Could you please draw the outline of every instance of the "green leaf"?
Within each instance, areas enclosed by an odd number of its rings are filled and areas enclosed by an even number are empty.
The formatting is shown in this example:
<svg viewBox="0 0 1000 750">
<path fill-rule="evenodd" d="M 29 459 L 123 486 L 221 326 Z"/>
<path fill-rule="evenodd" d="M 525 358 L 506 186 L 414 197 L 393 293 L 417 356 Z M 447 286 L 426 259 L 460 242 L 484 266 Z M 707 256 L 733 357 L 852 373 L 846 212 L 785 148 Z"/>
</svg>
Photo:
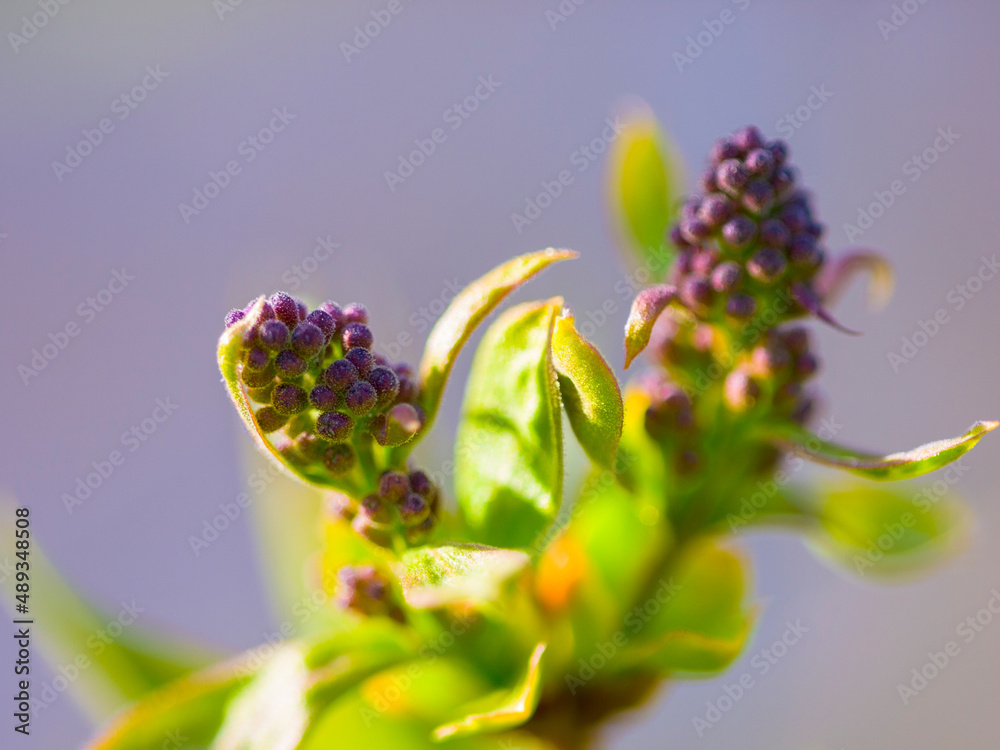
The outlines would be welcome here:
<svg viewBox="0 0 1000 750">
<path fill-rule="evenodd" d="M 649 393 L 641 388 L 630 386 L 625 390 L 624 407 L 624 427 L 618 454 L 619 471 L 616 478 L 637 497 L 639 503 L 648 507 L 647 514 L 653 513 L 657 517 L 666 516 L 668 510 L 667 506 L 671 488 L 670 474 L 660 447 L 645 428 L 645 415 L 650 403 Z"/>
<path fill-rule="evenodd" d="M 509 578 L 527 566 L 529 559 L 525 553 L 513 550 L 493 548 L 477 544 L 458 543 L 437 547 L 424 547 L 412 549 L 403 554 L 399 568 L 399 578 L 407 603 L 414 608 L 432 608 L 458 601 L 489 601 L 495 599 L 499 587 Z"/>
<path fill-rule="evenodd" d="M 625 332 L 625 349 L 626 353 L 625 368 L 629 367 L 636 356 L 644 350 L 648 343 L 653 329 L 660 316 L 672 300 L 676 298 L 676 288 L 669 285 L 658 285 L 641 291 L 634 299 L 626 325 Z"/>
<path fill-rule="evenodd" d="M 554 518 L 561 502 L 563 466 L 560 399 L 550 350 L 555 317 L 561 309 L 561 299 L 524 304 L 508 310 L 488 329 L 473 361 L 456 442 L 455 489 L 457 500 L 474 541 L 501 547 L 528 547 Z"/>
<path fill-rule="evenodd" d="M 936 470 L 956 460 L 972 449 L 983 436 L 997 427 L 999 423 L 995 421 L 979 421 L 972 425 L 966 433 L 960 437 L 932 442 L 909 451 L 880 456 L 855 451 L 821 439 L 800 427 L 791 425 L 774 425 L 763 429 L 763 437 L 777 445 L 813 461 L 836 468 L 842 468 L 869 479 L 893 481 L 916 477 Z"/>
<path fill-rule="evenodd" d="M 421 404 L 426 418 L 423 429 L 417 439 L 428 431 L 435 418 L 448 377 L 461 348 L 481 321 L 514 290 L 553 263 L 577 257 L 574 251 L 549 249 L 520 256 L 500 265 L 470 284 L 457 295 L 434 326 L 427 340 L 420 366 L 419 375 Z M 411 441 L 406 447 L 410 450 L 415 441 Z"/>
<path fill-rule="evenodd" d="M 608 190 L 610 203 L 620 232 L 636 261 L 653 272 L 653 278 L 661 279 L 666 272 L 670 257 L 666 237 L 667 228 L 674 216 L 674 207 L 682 191 L 675 162 L 669 155 L 665 137 L 648 107 L 643 105 L 623 117 L 627 121 L 622 132 L 611 146 Z"/>
<path fill-rule="evenodd" d="M 552 341 L 553 362 L 558 375 L 561 397 L 570 425 L 584 450 L 595 464 L 608 467 L 613 463 L 623 426 L 623 405 L 621 393 L 616 377 L 607 363 L 594 346 L 578 333 L 571 314 L 556 320 Z"/>
<path fill-rule="evenodd" d="M 815 508 L 823 533 L 818 542 L 818 551 L 860 575 L 887 575 L 907 572 L 939 560 L 957 547 L 967 528 L 967 514 L 961 501 L 953 496 L 935 493 L 867 485 L 846 485 L 822 490 Z"/>
<path fill-rule="evenodd" d="M 533 651 L 519 680 L 510 689 L 502 689 L 464 706 L 459 717 L 437 727 L 434 731 L 434 737 L 439 740 L 486 732 L 494 732 L 519 726 L 529 719 L 537 706 L 540 695 L 541 673 L 541 662 L 546 649 L 546 643 L 539 643 Z"/>
</svg>

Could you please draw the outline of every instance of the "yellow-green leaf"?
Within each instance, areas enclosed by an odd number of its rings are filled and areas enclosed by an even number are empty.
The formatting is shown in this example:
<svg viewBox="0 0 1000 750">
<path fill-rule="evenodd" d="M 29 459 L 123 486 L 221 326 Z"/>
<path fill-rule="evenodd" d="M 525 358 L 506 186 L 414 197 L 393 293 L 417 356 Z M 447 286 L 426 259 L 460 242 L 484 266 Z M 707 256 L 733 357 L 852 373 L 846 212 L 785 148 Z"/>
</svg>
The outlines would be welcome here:
<svg viewBox="0 0 1000 750">
<path fill-rule="evenodd" d="M 663 311 L 676 296 L 676 288 L 669 285 L 658 285 L 641 291 L 634 299 L 626 325 L 625 332 L 625 349 L 626 353 L 625 368 L 629 367 L 636 356 L 642 352 L 648 344 L 653 328 Z"/>
<path fill-rule="evenodd" d="M 414 608 L 438 607 L 456 601 L 491 601 L 502 583 L 526 566 L 530 560 L 525 553 L 507 549 L 499 549 L 482 545 L 457 543 L 438 547 L 421 547 L 410 550 L 403 554 L 399 568 L 399 578 L 407 603 Z"/>
</svg>

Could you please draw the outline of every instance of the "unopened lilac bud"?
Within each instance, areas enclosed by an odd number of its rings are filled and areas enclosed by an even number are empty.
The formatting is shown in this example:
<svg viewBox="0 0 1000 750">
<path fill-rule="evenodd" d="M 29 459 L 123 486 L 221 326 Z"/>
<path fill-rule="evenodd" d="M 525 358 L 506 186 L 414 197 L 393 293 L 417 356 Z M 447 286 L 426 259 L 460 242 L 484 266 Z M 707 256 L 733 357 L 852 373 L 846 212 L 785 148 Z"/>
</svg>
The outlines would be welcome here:
<svg viewBox="0 0 1000 750">
<path fill-rule="evenodd" d="M 343 311 L 345 325 L 352 323 L 367 324 L 369 321 L 369 314 L 367 309 L 362 303 L 351 303 L 344 308 Z"/>
<path fill-rule="evenodd" d="M 315 309 L 307 315 L 306 321 L 318 327 L 324 335 L 326 343 L 329 343 L 337 328 L 337 324 L 333 317 L 323 309 Z"/>
<path fill-rule="evenodd" d="M 366 381 L 359 381 L 348 388 L 344 396 L 346 409 L 353 414 L 359 416 L 365 415 L 372 410 L 376 403 L 377 399 L 377 395 L 373 386 Z"/>
<path fill-rule="evenodd" d="M 323 378 L 327 385 L 335 391 L 339 393 L 343 393 L 359 379 L 359 374 L 357 369 L 353 363 L 346 359 L 341 359 L 333 362 L 323 373 Z"/>
<path fill-rule="evenodd" d="M 257 347 L 253 347 L 247 352 L 246 357 L 245 364 L 248 369 L 258 371 L 263 370 L 270 363 L 270 358 L 267 352 L 262 349 Z"/>
<path fill-rule="evenodd" d="M 430 508 L 424 497 L 415 493 L 411 493 L 405 497 L 398 507 L 400 517 L 404 525 L 411 527 L 420 524 L 430 516 Z"/>
<path fill-rule="evenodd" d="M 275 367 L 268 365 L 263 368 L 256 370 L 243 366 L 240 376 L 244 384 L 251 388 L 261 388 L 272 382 L 275 374 Z"/>
<path fill-rule="evenodd" d="M 406 474 L 398 471 L 389 470 L 383 473 L 379 479 L 378 496 L 389 503 L 395 504 L 401 502 L 405 496 L 409 494 L 411 490 L 411 486 Z"/>
<path fill-rule="evenodd" d="M 264 406 L 255 413 L 255 418 L 258 426 L 262 432 L 267 433 L 273 432 L 283 427 L 287 421 L 287 417 L 280 414 L 271 406 Z"/>
<path fill-rule="evenodd" d="M 307 316 L 309 311 L 308 308 L 302 300 L 296 299 L 296 305 L 298 314 L 299 322 L 304 321 Z"/>
<path fill-rule="evenodd" d="M 715 176 L 716 182 L 721 190 L 732 196 L 738 196 L 749 180 L 749 174 L 746 168 L 742 162 L 736 159 L 727 159 L 721 163 L 716 170 Z"/>
<path fill-rule="evenodd" d="M 327 385 L 320 384 L 314 387 L 309 394 L 309 401 L 312 406 L 322 412 L 328 412 L 337 409 L 342 403 L 342 396 Z"/>
<path fill-rule="evenodd" d="M 747 270 L 752 277 L 764 283 L 773 283 L 783 275 L 787 267 L 787 263 L 782 253 L 774 248 L 764 247 L 757 250 L 747 263 Z"/>
<path fill-rule="evenodd" d="M 279 414 L 287 416 L 299 413 L 305 410 L 308 405 L 308 396 L 303 388 L 293 384 L 287 383 L 283 383 L 275 387 L 272 397 L 272 405 Z"/>
<path fill-rule="evenodd" d="M 293 329 L 291 342 L 294 350 L 305 359 L 310 359 L 316 356 L 325 345 L 326 341 L 323 331 L 317 326 L 304 320 Z"/>
<path fill-rule="evenodd" d="M 761 215 L 770 210 L 774 202 L 774 192 L 770 185 L 765 181 L 761 180 L 754 180 L 748 184 L 740 200 L 742 205 L 748 210 L 757 215 Z"/>
<path fill-rule="evenodd" d="M 744 162 L 747 169 L 752 177 L 762 179 L 768 178 L 774 168 L 774 158 L 771 152 L 765 148 L 756 148 L 749 152 L 745 158 Z"/>
<path fill-rule="evenodd" d="M 390 506 L 385 504 L 375 495 L 369 495 L 362 500 L 360 512 L 368 517 L 372 522 L 380 524 L 387 524 L 392 521 L 392 516 Z"/>
<path fill-rule="evenodd" d="M 278 353 L 274 363 L 278 376 L 284 379 L 293 379 L 303 374 L 308 367 L 308 363 L 296 353 L 290 349 L 285 349 Z"/>
<path fill-rule="evenodd" d="M 699 309 L 710 305 L 713 298 L 713 291 L 711 286 L 705 279 L 699 278 L 689 278 L 684 281 L 680 290 L 680 298 L 690 309 Z"/>
<path fill-rule="evenodd" d="M 788 249 L 788 256 L 793 265 L 805 268 L 812 268 L 816 267 L 820 264 L 822 257 L 821 252 L 814 238 L 808 234 L 800 234 L 792 239 Z"/>
<path fill-rule="evenodd" d="M 751 353 L 750 366 L 755 373 L 763 377 L 772 376 L 791 365 L 791 354 L 780 340 L 773 339 L 755 347 Z"/>
<path fill-rule="evenodd" d="M 726 313 L 732 317 L 741 320 L 746 320 L 752 318 L 756 311 L 756 300 L 750 295 L 741 293 L 737 293 L 730 296 L 726 304 Z"/>
<path fill-rule="evenodd" d="M 749 408 L 754 405 L 760 393 L 759 385 L 744 371 L 737 369 L 730 373 L 727 377 L 724 384 L 724 394 L 727 404 L 734 410 L 741 411 Z"/>
<path fill-rule="evenodd" d="M 272 380 L 263 386 L 246 388 L 246 394 L 249 399 L 260 404 L 270 404 L 274 388 L 276 384 Z"/>
<path fill-rule="evenodd" d="M 819 370 L 819 363 L 817 358 L 809 352 L 801 353 L 795 360 L 794 370 L 797 377 L 803 380 L 807 379 L 814 375 Z"/>
<path fill-rule="evenodd" d="M 270 297 L 270 303 L 274 310 L 276 318 L 282 322 L 291 330 L 299 323 L 299 312 L 297 300 L 284 292 L 277 292 Z"/>
<path fill-rule="evenodd" d="M 680 248 L 686 248 L 690 243 L 684 238 L 679 225 L 675 225 L 671 229 L 669 236 L 671 242 L 676 246 Z"/>
<path fill-rule="evenodd" d="M 423 470 L 415 470 L 409 474 L 408 478 L 412 491 L 430 501 L 437 493 L 437 488 L 428 475 Z"/>
<path fill-rule="evenodd" d="M 747 246 L 753 238 L 756 232 L 756 224 L 748 217 L 738 214 L 723 225 L 722 232 L 723 237 L 726 242 L 735 249 L 739 249 Z"/>
<path fill-rule="evenodd" d="M 740 156 L 740 148 L 729 138 L 721 138 L 712 145 L 710 152 L 710 158 L 716 165 L 728 159 L 733 159 Z"/>
<path fill-rule="evenodd" d="M 419 408 L 409 403 L 396 403 L 386 413 L 377 415 L 372 421 L 370 426 L 372 435 L 380 445 L 390 447 L 401 445 L 408 441 L 417 434 L 423 425 L 423 413 Z"/>
<path fill-rule="evenodd" d="M 348 441 L 352 435 L 355 424 L 351 417 L 339 411 L 331 411 L 322 413 L 316 420 L 316 432 L 325 439 L 336 443 Z"/>
<path fill-rule="evenodd" d="M 715 181 L 715 169 L 712 167 L 703 173 L 699 180 L 699 189 L 702 193 L 707 194 L 715 192 L 717 189 L 717 185 Z"/>
<path fill-rule="evenodd" d="M 697 218 L 688 218 L 681 221 L 680 230 L 682 237 L 690 244 L 695 245 L 710 235 L 711 229 L 706 223 Z"/>
<path fill-rule="evenodd" d="M 344 358 L 355 366 L 358 373 L 359 379 L 367 378 L 375 364 L 374 357 L 367 348 L 355 348 L 347 352 Z"/>
<path fill-rule="evenodd" d="M 742 270 L 740 264 L 730 261 L 726 261 L 718 265 L 712 273 L 711 279 L 711 283 L 714 289 L 719 292 L 729 292 L 736 288 L 739 284 L 742 278 Z"/>
<path fill-rule="evenodd" d="M 702 249 L 695 254 L 691 266 L 691 270 L 696 274 L 700 276 L 709 276 L 719 261 L 719 253 L 711 249 Z"/>
<path fill-rule="evenodd" d="M 786 198 L 794 188 L 795 184 L 795 175 L 791 168 L 782 166 L 776 169 L 769 180 L 770 184 L 774 191 L 776 200 L 780 201 Z"/>
<path fill-rule="evenodd" d="M 288 327 L 282 322 L 276 319 L 266 321 L 260 326 L 259 335 L 260 342 L 263 347 L 271 351 L 277 351 L 283 348 L 288 343 L 290 336 Z"/>
<path fill-rule="evenodd" d="M 731 217 L 735 209 L 731 199 L 720 193 L 713 193 L 706 196 L 698 209 L 697 216 L 703 223 L 712 228 L 720 226 Z"/>
<path fill-rule="evenodd" d="M 802 354 L 808 351 L 810 347 L 810 336 L 807 329 L 800 326 L 796 326 L 783 331 L 782 336 L 785 345 L 792 353 L 797 355 Z"/>
<path fill-rule="evenodd" d="M 798 202 L 787 204 L 782 210 L 780 216 L 781 219 L 792 233 L 796 234 L 804 231 L 811 224 L 811 218 L 806 206 Z"/>
<path fill-rule="evenodd" d="M 761 147 L 765 144 L 765 140 L 757 127 L 750 125 L 735 132 L 730 138 L 739 150 L 745 153 Z"/>
<path fill-rule="evenodd" d="M 760 224 L 760 238 L 762 243 L 767 246 L 779 249 L 785 248 L 791 236 L 791 234 L 785 223 L 777 219 L 767 219 Z"/>
<path fill-rule="evenodd" d="M 323 453 L 322 459 L 324 464 L 329 472 L 335 476 L 341 476 L 351 471 L 354 467 L 357 461 L 357 457 L 351 446 L 345 443 L 334 443 L 327 448 Z"/>
<path fill-rule="evenodd" d="M 342 335 L 342 342 L 345 350 L 356 348 L 370 349 L 373 343 L 373 335 L 370 328 L 365 324 L 357 322 L 352 322 L 345 325 Z"/>
<path fill-rule="evenodd" d="M 788 156 L 788 149 L 786 143 L 778 139 L 767 144 L 765 148 L 769 151 L 773 158 L 775 166 L 780 166 L 784 164 Z"/>
<path fill-rule="evenodd" d="M 241 309 L 231 309 L 225 318 L 225 324 L 226 328 L 230 327 L 242 319 L 246 316 L 246 312 Z"/>
<path fill-rule="evenodd" d="M 377 405 L 384 406 L 392 403 L 395 399 L 399 392 L 399 380 L 395 373 L 387 367 L 380 366 L 372 369 L 367 378 L 368 382 L 374 387 L 377 395 Z"/>
<path fill-rule="evenodd" d="M 335 332 L 343 327 L 345 323 L 344 312 L 340 306 L 336 302 L 330 301 L 326 301 L 317 308 L 323 311 L 330 315 L 335 324 L 336 328 Z"/>
</svg>

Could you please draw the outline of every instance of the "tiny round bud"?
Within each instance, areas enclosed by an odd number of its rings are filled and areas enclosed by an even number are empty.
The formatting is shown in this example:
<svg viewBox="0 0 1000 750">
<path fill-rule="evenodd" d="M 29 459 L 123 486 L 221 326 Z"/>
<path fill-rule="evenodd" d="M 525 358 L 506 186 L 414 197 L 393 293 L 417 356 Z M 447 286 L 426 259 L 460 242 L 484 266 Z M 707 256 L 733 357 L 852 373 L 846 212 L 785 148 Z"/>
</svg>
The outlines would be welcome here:
<svg viewBox="0 0 1000 750">
<path fill-rule="evenodd" d="M 389 524 L 392 518 L 390 506 L 385 504 L 375 495 L 369 495 L 362 500 L 360 512 L 368 517 L 372 522 L 380 524 Z"/>
<path fill-rule="evenodd" d="M 309 322 L 304 321 L 298 324 L 292 333 L 292 347 L 299 355 L 306 359 L 311 359 L 319 353 L 326 343 L 325 335 L 319 327 Z"/>
<path fill-rule="evenodd" d="M 788 249 L 788 256 L 790 261 L 796 266 L 806 268 L 813 268 L 820 264 L 822 257 L 820 248 L 818 247 L 814 238 L 808 234 L 800 234 L 792 239 Z"/>
<path fill-rule="evenodd" d="M 401 472 L 389 470 L 383 473 L 380 478 L 379 483 L 378 493 L 381 498 L 387 502 L 394 504 L 400 502 L 411 490 L 411 485 L 406 475 Z"/>
<path fill-rule="evenodd" d="M 256 371 L 264 370 L 270 362 L 270 358 L 267 352 L 262 349 L 257 347 L 253 347 L 247 352 L 245 364 L 248 369 Z"/>
<path fill-rule="evenodd" d="M 740 283 L 742 276 L 742 270 L 739 264 L 731 261 L 727 261 L 719 264 L 712 273 L 711 279 L 711 283 L 714 289 L 719 292 L 729 292 L 736 288 Z"/>
<path fill-rule="evenodd" d="M 705 280 L 701 278 L 688 278 L 683 282 L 680 292 L 680 298 L 690 309 L 696 309 L 709 306 L 712 302 L 713 292 L 711 285 Z"/>
<path fill-rule="evenodd" d="M 731 199 L 720 193 L 713 193 L 706 196 L 698 209 L 697 216 L 703 223 L 712 228 L 720 226 L 731 217 L 735 209 Z"/>
<path fill-rule="evenodd" d="M 323 454 L 323 463 L 333 476 L 340 476 L 349 472 L 355 466 L 357 459 L 356 455 L 351 446 L 345 443 L 335 443 L 327 448 Z"/>
<path fill-rule="evenodd" d="M 718 164 L 726 160 L 735 158 L 740 155 L 740 150 L 734 142 L 728 138 L 721 138 L 712 145 L 710 152 L 710 158 L 713 163 Z"/>
<path fill-rule="evenodd" d="M 727 404 L 736 411 L 742 411 L 754 405 L 760 394 L 760 389 L 756 382 L 745 372 L 741 370 L 735 370 L 727 376 L 724 385 L 724 393 Z"/>
<path fill-rule="evenodd" d="M 359 381 L 348 388 L 345 394 L 345 407 L 352 413 L 356 415 L 361 416 L 370 412 L 377 402 L 377 394 L 373 386 L 366 381 Z"/>
<path fill-rule="evenodd" d="M 309 398 L 310 404 L 315 408 L 323 412 L 329 412 L 334 410 L 339 407 L 342 402 L 342 396 L 327 385 L 320 384 L 316 386 L 310 391 Z"/>
<path fill-rule="evenodd" d="M 741 204 L 747 209 L 755 214 L 760 215 L 765 214 L 772 207 L 774 200 L 774 192 L 770 185 L 765 181 L 761 180 L 755 180 L 750 182 L 741 198 Z"/>
<path fill-rule="evenodd" d="M 337 328 L 337 324 L 334 318 L 324 310 L 320 308 L 313 311 L 306 316 L 306 321 L 318 327 L 322 332 L 325 338 L 325 343 L 329 343 Z"/>
<path fill-rule="evenodd" d="M 309 311 L 308 308 L 303 301 L 297 299 L 295 300 L 298 314 L 299 321 L 304 321 L 307 316 Z"/>
<path fill-rule="evenodd" d="M 373 343 L 373 335 L 370 328 L 362 323 L 356 322 L 352 322 L 345 325 L 342 335 L 342 342 L 345 350 L 356 348 L 370 349 Z"/>
<path fill-rule="evenodd" d="M 753 348 L 751 355 L 750 366 L 755 373 L 763 377 L 772 376 L 789 366 L 791 362 L 791 355 L 783 343 L 777 340 L 772 340 Z"/>
<path fill-rule="evenodd" d="M 269 405 L 275 384 L 273 381 L 269 381 L 265 386 L 248 388 L 246 392 L 249 399 L 257 403 Z"/>
<path fill-rule="evenodd" d="M 304 411 L 308 405 L 308 396 L 304 389 L 296 385 L 287 383 L 282 383 L 275 387 L 272 397 L 272 405 L 279 414 L 287 416 Z"/>
<path fill-rule="evenodd" d="M 262 346 L 271 351 L 277 351 L 281 349 L 288 343 L 290 336 L 288 327 L 282 322 L 278 320 L 267 320 L 260 326 L 259 335 L 259 339 Z"/>
<path fill-rule="evenodd" d="M 437 488 L 426 473 L 421 470 L 417 470 L 410 473 L 408 479 L 412 492 L 422 496 L 430 502 L 437 494 Z"/>
<path fill-rule="evenodd" d="M 719 164 L 715 174 L 715 179 L 720 189 L 732 196 L 738 196 L 749 180 L 749 174 L 743 163 L 737 159 L 727 159 Z"/>
<path fill-rule="evenodd" d="M 362 303 L 352 303 L 343 308 L 343 313 L 345 325 L 352 323 L 367 324 L 369 321 L 369 314 L 367 309 Z"/>
<path fill-rule="evenodd" d="M 321 304 L 318 309 L 323 311 L 330 315 L 334 322 L 336 328 L 334 334 L 336 334 L 336 331 L 341 329 L 345 323 L 344 313 L 341 307 L 336 302 L 328 301 Z"/>
<path fill-rule="evenodd" d="M 261 369 L 255 370 L 245 366 L 242 369 L 240 376 L 244 384 L 251 388 L 260 388 L 265 386 L 272 382 L 275 374 L 275 368 L 268 365 Z"/>
<path fill-rule="evenodd" d="M 347 352 L 344 358 L 355 366 L 358 373 L 359 378 L 366 378 L 370 373 L 375 363 L 374 357 L 367 348 L 355 348 Z"/>
<path fill-rule="evenodd" d="M 774 167 L 774 158 L 770 151 L 765 148 L 756 148 L 748 153 L 744 161 L 747 169 L 751 175 L 756 178 L 765 179 L 769 177 Z"/>
<path fill-rule="evenodd" d="M 299 315 L 298 302 L 292 297 L 284 292 L 277 292 L 270 297 L 270 303 L 274 310 L 276 318 L 282 322 L 291 330 L 299 323 Z"/>
<path fill-rule="evenodd" d="M 810 336 L 807 329 L 801 326 L 797 326 L 788 329 L 783 332 L 783 339 L 786 347 L 794 354 L 802 354 L 808 351 L 810 343 Z"/>
<path fill-rule="evenodd" d="M 732 141 L 741 152 L 748 152 L 761 147 L 765 144 L 765 140 L 757 127 L 751 125 L 736 131 L 732 136 Z"/>
<path fill-rule="evenodd" d="M 773 173 L 769 181 L 774 191 L 776 199 L 779 201 L 787 197 L 794 188 L 795 184 L 795 175 L 791 168 L 782 166 Z"/>
<path fill-rule="evenodd" d="M 756 300 L 751 295 L 740 293 L 732 295 L 727 301 L 726 306 L 726 313 L 732 317 L 741 320 L 751 319 L 756 311 Z"/>
<path fill-rule="evenodd" d="M 715 173 L 714 166 L 703 173 L 699 180 L 699 188 L 702 193 L 707 194 L 714 192 L 718 189 L 715 179 Z"/>
<path fill-rule="evenodd" d="M 703 249 L 696 252 L 691 264 L 691 268 L 692 272 L 700 276 L 709 276 L 719 261 L 719 255 L 717 251 L 709 249 Z"/>
<path fill-rule="evenodd" d="M 669 236 L 672 243 L 680 248 L 684 248 L 689 245 L 688 241 L 683 236 L 679 225 L 676 225 L 671 228 Z"/>
<path fill-rule="evenodd" d="M 358 370 L 353 363 L 346 359 L 340 359 L 333 362 L 323 373 L 323 378 L 328 386 L 338 393 L 344 393 L 347 389 L 358 380 L 359 376 Z"/>
<path fill-rule="evenodd" d="M 308 363 L 296 353 L 290 349 L 280 351 L 275 359 L 275 366 L 278 376 L 285 379 L 293 379 L 303 374 L 307 368 Z"/>
<path fill-rule="evenodd" d="M 736 249 L 740 249 L 748 245 L 753 238 L 756 232 L 756 224 L 748 217 L 742 214 L 738 214 L 728 221 L 722 228 L 722 234 L 725 241 L 731 246 Z"/>
<path fill-rule="evenodd" d="M 255 413 L 255 418 L 258 426 L 262 432 L 267 433 L 273 432 L 283 427 L 287 421 L 287 417 L 280 414 L 271 406 L 264 406 Z"/>
<path fill-rule="evenodd" d="M 781 212 L 780 217 L 793 235 L 802 232 L 811 224 L 811 216 L 806 206 L 796 202 L 786 205 Z"/>
<path fill-rule="evenodd" d="M 760 230 L 760 235 L 762 243 L 767 246 L 779 249 L 784 248 L 790 239 L 791 234 L 787 226 L 781 221 L 777 219 L 767 219 L 761 223 Z"/>
<path fill-rule="evenodd" d="M 400 516 L 403 524 L 409 527 L 415 526 L 421 523 L 430 516 L 430 508 L 426 501 L 422 496 L 415 493 L 411 493 L 405 497 L 398 507 Z"/>
<path fill-rule="evenodd" d="M 773 248 L 763 247 L 754 254 L 747 263 L 747 270 L 751 276 L 764 283 L 773 283 L 783 275 L 787 267 L 787 263 L 781 252 Z"/>
<path fill-rule="evenodd" d="M 336 411 L 330 411 L 322 413 L 316 420 L 316 432 L 323 438 L 336 443 L 347 441 L 351 436 L 355 426 L 352 418 L 346 414 Z"/>
<path fill-rule="evenodd" d="M 246 316 L 246 312 L 241 309 L 231 309 L 225 317 L 225 326 L 226 328 L 230 327 L 242 319 Z"/>
<path fill-rule="evenodd" d="M 765 147 L 771 154 L 773 158 L 775 166 L 781 166 L 787 160 L 788 154 L 788 149 L 786 143 L 778 139 L 767 144 Z"/>
<path fill-rule="evenodd" d="M 376 392 L 378 405 L 382 406 L 390 404 L 395 399 L 399 392 L 399 380 L 396 374 L 390 369 L 386 367 L 380 366 L 372 369 L 367 378 L 368 382 L 373 386 Z"/>
<path fill-rule="evenodd" d="M 706 223 L 697 218 L 686 218 L 681 220 L 680 231 L 682 236 L 689 244 L 697 244 L 710 235 L 711 229 Z"/>
<path fill-rule="evenodd" d="M 794 368 L 796 376 L 803 380 L 807 379 L 816 373 L 819 368 L 819 360 L 812 354 L 807 352 L 799 355 L 795 360 Z"/>
</svg>

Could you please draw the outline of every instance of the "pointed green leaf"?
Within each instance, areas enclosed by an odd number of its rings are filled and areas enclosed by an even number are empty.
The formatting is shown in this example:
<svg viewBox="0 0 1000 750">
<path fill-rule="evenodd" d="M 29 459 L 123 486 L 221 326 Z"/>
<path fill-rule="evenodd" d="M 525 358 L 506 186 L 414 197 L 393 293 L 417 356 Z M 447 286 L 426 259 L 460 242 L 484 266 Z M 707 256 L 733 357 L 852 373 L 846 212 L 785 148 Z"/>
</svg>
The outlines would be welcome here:
<svg viewBox="0 0 1000 750">
<path fill-rule="evenodd" d="M 486 732 L 493 732 L 516 727 L 526 722 L 534 712 L 540 696 L 541 674 L 541 662 L 547 645 L 539 642 L 532 653 L 521 677 L 513 687 L 501 690 L 464 706 L 460 717 L 434 729 L 434 737 L 439 740 Z"/>
<path fill-rule="evenodd" d="M 859 575 L 881 575 L 905 573 L 939 560 L 957 547 L 967 529 L 967 514 L 961 501 L 952 495 L 867 485 L 848 485 L 822 490 L 815 508 L 823 533 L 818 542 L 818 551 Z"/>
<path fill-rule="evenodd" d="M 403 554 L 399 568 L 398 575 L 407 603 L 414 608 L 432 608 L 458 601 L 489 601 L 495 599 L 499 587 L 508 579 L 527 565 L 530 558 L 523 552 L 474 544 L 457 543 L 438 547 L 422 547 L 409 550 Z"/>
<path fill-rule="evenodd" d="M 625 332 L 625 349 L 626 353 L 625 368 L 629 367 L 636 356 L 644 350 L 648 343 L 653 329 L 659 317 L 672 300 L 676 298 L 676 289 L 669 285 L 658 285 L 641 291 L 634 299 L 626 325 Z"/>
<path fill-rule="evenodd" d="M 609 201 L 624 242 L 629 248 L 636 262 L 652 270 L 654 279 L 661 279 L 665 273 L 671 256 L 666 238 L 667 229 L 674 216 L 674 207 L 681 193 L 681 187 L 675 160 L 670 155 L 665 136 L 648 107 L 644 104 L 622 117 L 626 121 L 622 132 L 613 143 L 610 151 L 609 182 Z"/>
<path fill-rule="evenodd" d="M 426 419 L 421 435 L 426 434 L 436 415 L 450 371 L 463 345 L 482 320 L 514 290 L 553 263 L 577 257 L 574 251 L 549 249 L 520 256 L 500 265 L 462 290 L 450 304 L 433 328 L 426 343 L 419 373 L 422 406 Z M 413 441 L 406 446 L 412 447 Z"/>
<path fill-rule="evenodd" d="M 506 311 L 488 330 L 474 357 L 456 442 L 455 489 L 457 500 L 474 541 L 504 547 L 528 547 L 554 518 L 561 502 L 563 468 L 560 401 L 551 353 L 552 327 L 563 302 L 559 299 L 541 303 L 526 303 Z"/>
<path fill-rule="evenodd" d="M 552 343 L 553 362 L 558 375 L 561 397 L 570 425 L 584 450 L 595 464 L 608 467 L 613 463 L 623 426 L 623 405 L 621 393 L 616 377 L 597 349 L 577 332 L 571 314 L 556 320 Z"/>
<path fill-rule="evenodd" d="M 973 448 L 984 435 L 997 427 L 999 423 L 995 421 L 978 421 L 963 436 L 932 442 L 909 451 L 880 456 L 859 452 L 822 440 L 800 427 L 788 425 L 770 426 L 764 429 L 763 436 L 779 446 L 813 461 L 836 468 L 841 468 L 870 479 L 893 481 L 916 477 L 936 470 L 956 460 Z"/>
</svg>

